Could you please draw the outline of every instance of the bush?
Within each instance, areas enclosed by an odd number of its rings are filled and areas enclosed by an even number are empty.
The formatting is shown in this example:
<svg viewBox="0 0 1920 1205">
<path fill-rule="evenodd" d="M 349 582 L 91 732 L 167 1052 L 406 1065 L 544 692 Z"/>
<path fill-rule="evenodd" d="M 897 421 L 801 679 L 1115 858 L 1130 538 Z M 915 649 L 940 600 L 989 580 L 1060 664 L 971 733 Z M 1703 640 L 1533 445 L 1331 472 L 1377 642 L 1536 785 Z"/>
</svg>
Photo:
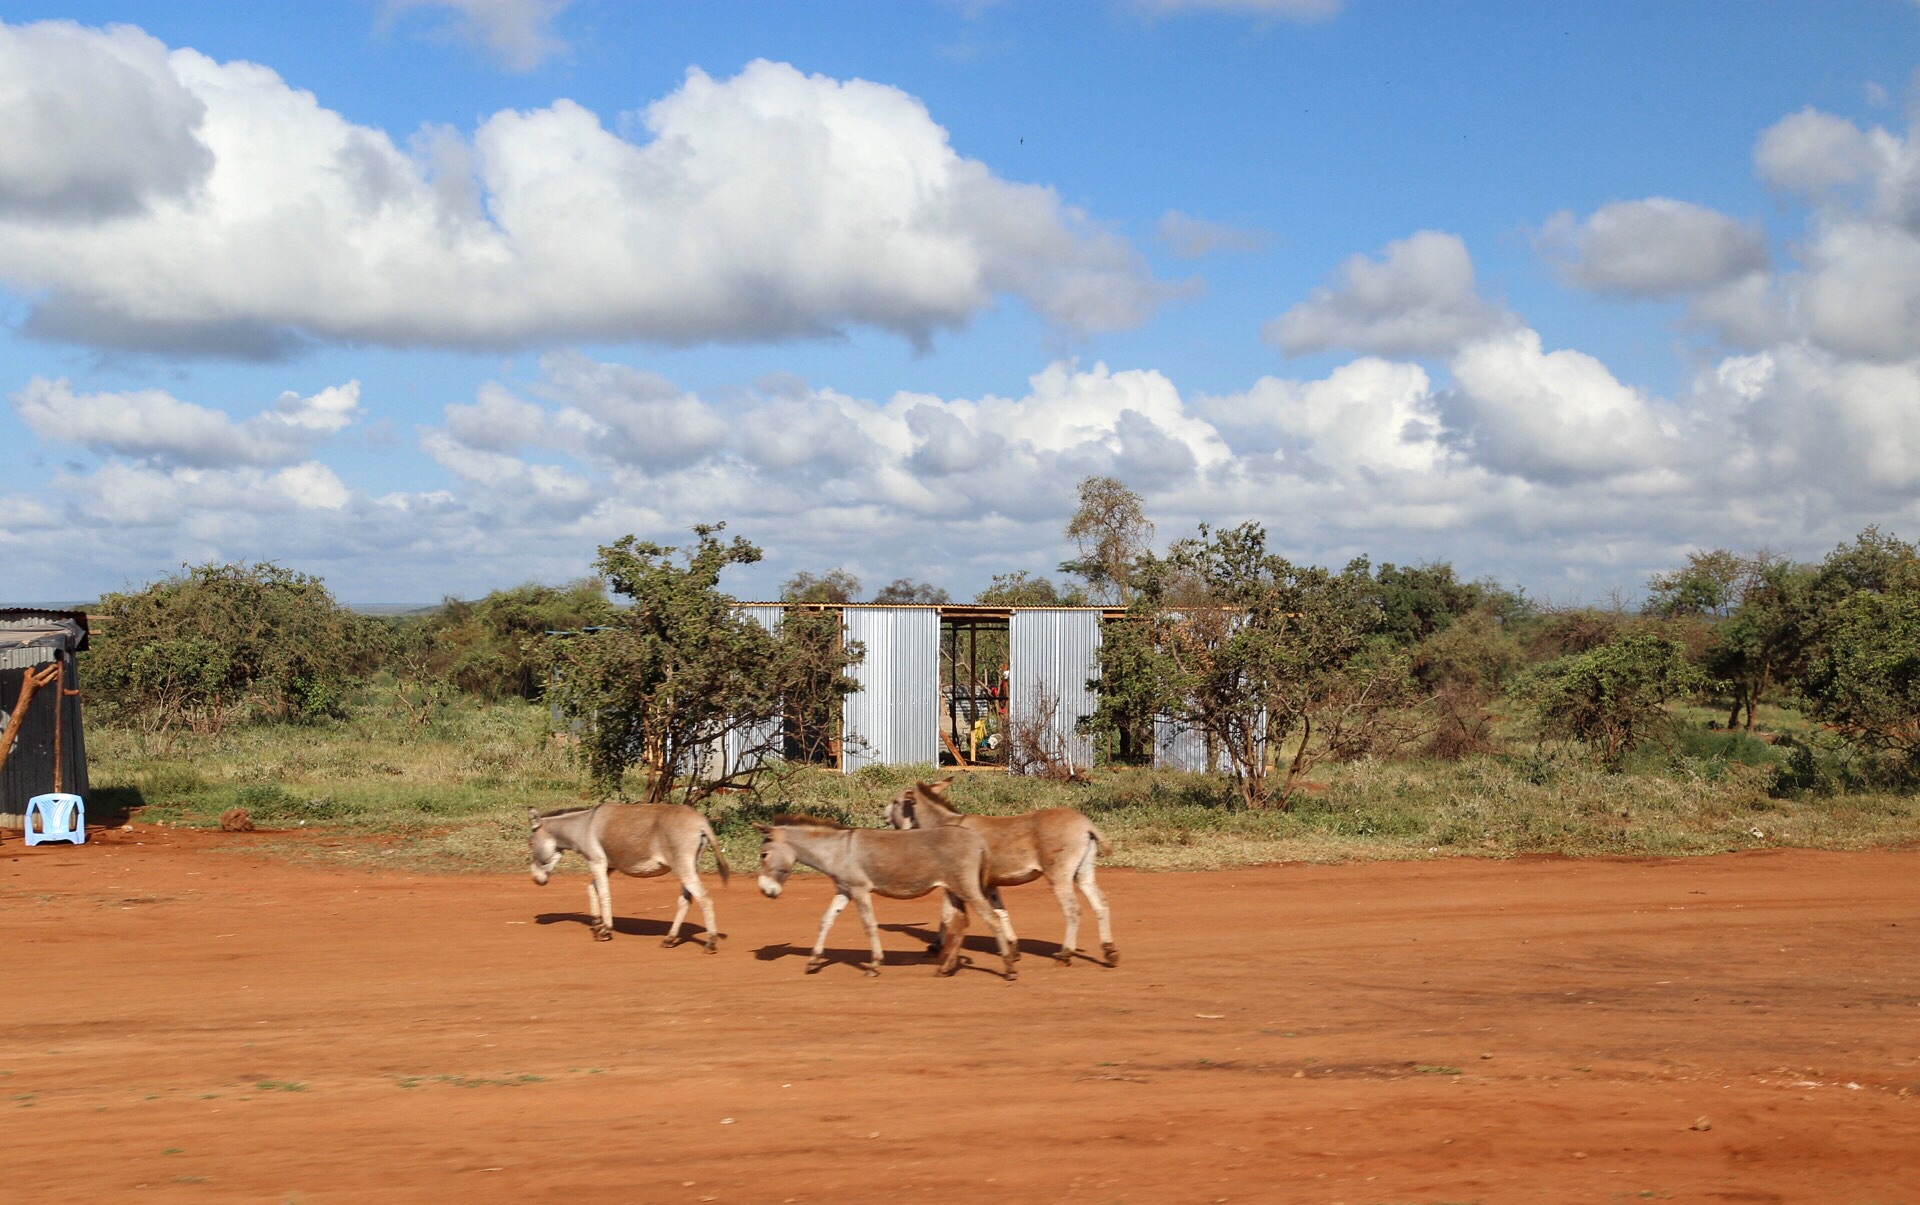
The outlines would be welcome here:
<svg viewBox="0 0 1920 1205">
<path fill-rule="evenodd" d="M 1516 685 L 1515 694 L 1531 708 L 1542 734 L 1587 744 L 1606 768 L 1617 769 L 1628 752 L 1668 727 L 1667 702 L 1708 688 L 1710 680 L 1689 661 L 1679 640 L 1651 632 L 1631 632 L 1584 653 L 1563 657 L 1525 675 Z"/>
</svg>

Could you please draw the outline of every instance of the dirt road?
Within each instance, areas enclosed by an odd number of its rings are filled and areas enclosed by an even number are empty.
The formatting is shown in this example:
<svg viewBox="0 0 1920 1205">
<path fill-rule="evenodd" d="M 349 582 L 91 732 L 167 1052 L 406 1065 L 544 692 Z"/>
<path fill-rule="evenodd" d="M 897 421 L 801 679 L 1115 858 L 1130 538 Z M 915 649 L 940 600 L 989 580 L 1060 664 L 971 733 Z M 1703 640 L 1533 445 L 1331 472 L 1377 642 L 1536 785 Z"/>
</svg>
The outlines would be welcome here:
<svg viewBox="0 0 1920 1205">
<path fill-rule="evenodd" d="M 931 900 L 880 905 L 892 962 L 877 980 L 844 963 L 802 974 L 826 884 L 797 877 L 779 902 L 762 899 L 747 875 L 718 895 L 723 952 L 659 947 L 671 894 L 664 880 L 615 882 L 616 941 L 589 941 L 577 862 L 542 891 L 522 877 L 434 877 L 289 866 L 247 850 L 248 837 L 146 829 L 100 834 L 87 847 L 0 845 L 0 933 L 6 1006 L 0 1025 L 0 1201 L 172 1201 L 1101 1202 L 1911 1201 L 1920 1187 L 1920 852 L 1766 853 L 1676 861 L 1524 861 L 1274 867 L 1202 874 L 1103 873 L 1116 913 L 1121 967 L 1051 965 L 1060 917 L 1042 888 L 1009 893 L 1027 954 L 1017 983 L 1002 982 L 984 948 L 955 980 L 937 980 L 916 952 L 936 910 Z M 850 909 L 830 943 L 849 961 L 862 943 Z"/>
</svg>

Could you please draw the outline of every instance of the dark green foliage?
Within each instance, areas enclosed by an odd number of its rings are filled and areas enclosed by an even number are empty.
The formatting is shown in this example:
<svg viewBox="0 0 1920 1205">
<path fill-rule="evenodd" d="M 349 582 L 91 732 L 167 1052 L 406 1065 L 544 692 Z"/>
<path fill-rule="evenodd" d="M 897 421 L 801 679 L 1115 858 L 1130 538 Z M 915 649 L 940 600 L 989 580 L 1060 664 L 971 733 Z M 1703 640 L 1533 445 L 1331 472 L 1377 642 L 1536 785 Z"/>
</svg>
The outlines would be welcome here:
<svg viewBox="0 0 1920 1205">
<path fill-rule="evenodd" d="M 1920 590 L 1903 589 L 1896 593 L 1854 592 L 1820 616 L 1818 636 L 1810 652 L 1799 689 L 1808 717 L 1835 727 L 1847 740 L 1887 757 L 1891 767 L 1908 778 L 1920 771 Z"/>
<path fill-rule="evenodd" d="M 1691 662 L 1679 640 L 1648 630 L 1626 632 L 1607 644 L 1542 665 L 1516 681 L 1515 693 L 1533 709 L 1537 724 L 1545 735 L 1578 741 L 1592 749 L 1604 766 L 1618 768 L 1626 754 L 1645 740 L 1668 729 L 1667 703 L 1706 689 L 1711 681 Z"/>
<path fill-rule="evenodd" d="M 876 603 L 897 605 L 912 604 L 928 605 L 949 603 L 951 599 L 945 590 L 923 582 L 915 582 L 906 578 L 899 578 L 880 589 L 871 600 Z"/>
<path fill-rule="evenodd" d="M 86 666 L 89 691 L 108 712 L 157 732 L 183 726 L 202 731 L 216 730 L 245 710 L 280 721 L 338 714 L 348 685 L 373 667 L 387 650 L 383 626 L 339 607 L 320 579 L 267 563 L 192 565 L 139 591 L 105 595 L 94 612 L 106 621 L 97 625 Z"/>
<path fill-rule="evenodd" d="M 1024 570 L 994 575 L 990 585 L 978 593 L 974 601 L 979 604 L 1001 606 L 1084 606 L 1090 604 L 1086 592 L 1080 587 L 1063 588 L 1044 576 L 1035 576 Z"/>
<path fill-rule="evenodd" d="M 844 568 L 836 568 L 821 576 L 805 571 L 797 573 L 784 584 L 781 595 L 782 601 L 797 603 L 842 604 L 853 602 L 862 589 L 859 579 Z"/>
<path fill-rule="evenodd" d="M 1402 568 L 1383 562 L 1374 576 L 1374 595 L 1381 614 L 1381 632 L 1401 645 L 1415 644 L 1449 628 L 1457 620 L 1477 612 L 1491 616 L 1503 624 L 1526 615 L 1531 607 L 1522 593 L 1506 590 L 1490 580 L 1459 581 L 1451 564 L 1440 562 Z M 1357 564 L 1364 569 L 1364 558 Z"/>
<path fill-rule="evenodd" d="M 604 623 L 612 612 L 602 581 L 586 578 L 561 588 L 530 584 L 493 592 L 475 602 L 447 599 L 433 616 L 399 628 L 398 637 L 409 677 L 431 676 L 444 680 L 459 692 L 483 699 L 538 698 L 545 687 L 551 643 L 547 631 L 579 631 Z"/>
<path fill-rule="evenodd" d="M 1655 576 L 1649 583 L 1649 597 L 1645 609 L 1649 614 L 1666 618 L 1700 617 L 1725 618 L 1740 601 L 1744 584 L 1754 569 L 1754 562 L 1729 551 L 1722 549 L 1689 554 L 1687 568 Z"/>
<path fill-rule="evenodd" d="M 859 650 L 791 638 L 767 630 L 734 608 L 733 600 L 718 589 L 718 577 L 727 566 L 758 562 L 760 550 L 739 537 L 726 544 L 717 537 L 724 525 L 695 527 L 695 544 L 679 551 L 629 536 L 601 548 L 596 567 L 614 591 L 632 603 L 615 611 L 601 631 L 560 642 L 555 654 L 559 673 L 553 696 L 564 712 L 586 722 L 580 746 L 584 761 L 603 790 L 618 790 L 630 769 L 644 766 L 649 779 L 643 799 L 659 803 L 675 795 L 693 801 L 723 786 L 751 787 L 762 758 L 779 756 L 789 686 L 824 679 L 826 692 L 842 696 L 856 687 L 842 672 Z M 731 732 L 752 743 L 746 765 L 712 766 L 714 749 Z"/>
</svg>

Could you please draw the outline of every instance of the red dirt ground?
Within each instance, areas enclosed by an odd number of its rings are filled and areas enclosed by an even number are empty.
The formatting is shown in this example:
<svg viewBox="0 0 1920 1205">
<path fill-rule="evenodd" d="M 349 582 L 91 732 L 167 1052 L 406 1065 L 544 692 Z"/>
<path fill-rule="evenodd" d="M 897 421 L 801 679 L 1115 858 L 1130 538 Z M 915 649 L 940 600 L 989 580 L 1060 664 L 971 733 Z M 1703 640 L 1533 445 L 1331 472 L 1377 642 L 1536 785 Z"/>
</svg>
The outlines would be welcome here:
<svg viewBox="0 0 1920 1205">
<path fill-rule="evenodd" d="M 723 952 L 659 947 L 671 893 L 663 879 L 615 883 L 616 941 L 589 941 L 578 863 L 542 892 L 521 876 L 422 876 L 285 865 L 248 848 L 263 837 L 141 828 L 80 846 L 0 844 L 0 942 L 7 970 L 0 1050 L 0 1200 L 18 1201 L 596 1200 L 654 1202 L 1322 1202 L 1697 1201 L 1898 1202 L 1920 1197 L 1920 852 L 1770 852 L 1687 860 L 1292 865 L 1200 874 L 1102 873 L 1117 912 L 1121 967 L 1051 965 L 1060 919 L 1043 889 L 1009 893 L 1028 955 L 1014 984 L 976 966 L 942 981 L 916 955 L 933 900 L 880 904 L 890 965 L 872 981 L 844 963 L 802 974 L 826 884 L 797 877 L 779 902 L 761 898 L 747 875 L 717 895 Z M 850 960 L 862 942 L 850 909 L 830 946 Z"/>
</svg>

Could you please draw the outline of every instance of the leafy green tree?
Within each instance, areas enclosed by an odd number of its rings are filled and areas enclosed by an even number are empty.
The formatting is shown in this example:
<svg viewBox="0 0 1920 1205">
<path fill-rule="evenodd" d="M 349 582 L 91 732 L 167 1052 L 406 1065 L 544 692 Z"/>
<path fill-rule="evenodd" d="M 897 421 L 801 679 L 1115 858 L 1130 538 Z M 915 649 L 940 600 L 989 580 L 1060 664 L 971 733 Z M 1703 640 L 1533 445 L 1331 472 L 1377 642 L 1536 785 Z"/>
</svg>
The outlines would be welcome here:
<svg viewBox="0 0 1920 1205">
<path fill-rule="evenodd" d="M 242 563 L 191 565 L 140 590 L 105 595 L 93 612 L 101 617 L 88 660 L 89 689 L 110 711 L 156 732 L 185 727 L 216 732 L 245 709 L 275 719 L 307 718 L 339 712 L 348 686 L 381 659 L 386 643 L 379 624 L 341 608 L 319 579 L 271 563 Z"/>
<path fill-rule="evenodd" d="M 1850 743 L 1890 757 L 1901 775 L 1909 777 L 1920 771 L 1920 549 L 1870 526 L 1851 544 L 1837 547 L 1812 575 L 1799 622 L 1806 656 L 1796 683 L 1798 696 L 1808 717 L 1833 727 Z"/>
<path fill-rule="evenodd" d="M 1198 537 L 1175 542 L 1165 559 L 1143 555 L 1130 620 L 1109 626 L 1101 651 L 1101 710 L 1095 722 L 1113 723 L 1119 710 L 1149 708 L 1200 732 L 1226 759 L 1247 807 L 1286 806 L 1301 777 L 1320 757 L 1365 747 L 1385 716 L 1406 702 L 1406 663 L 1379 642 L 1380 614 L 1364 562 L 1336 575 L 1322 568 L 1296 566 L 1266 549 L 1266 531 L 1256 522 L 1221 531 L 1202 526 Z M 1273 754 L 1294 741 L 1296 751 L 1274 783 Z"/>
<path fill-rule="evenodd" d="M 476 601 L 446 600 L 434 615 L 402 627 L 400 635 L 401 668 L 410 679 L 441 680 L 463 693 L 490 700 L 513 697 L 537 699 L 545 688 L 551 642 L 546 632 L 583 630 L 604 623 L 612 612 L 603 582 L 585 578 L 563 587 L 527 584 L 493 592 Z"/>
<path fill-rule="evenodd" d="M 1748 558 L 1724 549 L 1689 553 L 1686 568 L 1655 576 L 1649 582 L 1649 594 L 1645 607 L 1648 614 L 1666 618 L 1701 617 L 1718 619 L 1728 617 L 1740 601 L 1746 584 L 1766 556 Z"/>
<path fill-rule="evenodd" d="M 794 603 L 829 604 L 846 604 L 854 601 L 861 591 L 861 583 L 857 577 L 844 568 L 836 568 L 821 576 L 805 571 L 797 573 L 784 584 L 781 594 L 782 601 Z"/>
<path fill-rule="evenodd" d="M 899 605 L 908 604 L 928 605 L 949 603 L 951 599 L 946 590 L 923 582 L 915 582 L 906 578 L 899 578 L 880 589 L 873 598 L 874 603 Z"/>
<path fill-rule="evenodd" d="M 843 695 L 858 687 L 843 671 L 859 654 L 858 648 L 793 639 L 785 624 L 772 633 L 741 612 L 717 584 L 727 566 L 758 562 L 761 550 L 739 537 L 723 543 L 718 524 L 694 527 L 695 543 L 679 550 L 627 536 L 601 549 L 595 566 L 614 592 L 631 602 L 613 613 L 599 632 L 559 642 L 554 698 L 564 713 L 587 721 L 580 751 L 595 780 L 604 790 L 619 791 L 628 772 L 643 767 L 647 775 L 645 801 L 698 800 L 723 787 L 750 789 L 769 760 L 781 756 L 789 690 L 824 679 L 828 691 Z M 718 766 L 716 752 L 730 734 L 747 744 L 744 758 Z"/>
<path fill-rule="evenodd" d="M 1079 506 L 1065 529 L 1066 536 L 1077 545 L 1080 556 L 1061 565 L 1060 570 L 1084 579 L 1093 598 L 1127 604 L 1132 597 L 1134 565 L 1148 551 L 1155 527 L 1146 516 L 1140 495 L 1115 478 L 1091 475 L 1078 485 Z"/>
<path fill-rule="evenodd" d="M 1749 561 L 1737 604 L 1729 616 L 1712 627 L 1711 638 L 1699 661 L 1709 675 L 1725 683 L 1731 702 L 1727 728 L 1740 727 L 1743 713 L 1745 730 L 1754 729 L 1757 708 L 1781 682 L 1796 680 L 1804 666 L 1814 571 L 1786 561 L 1762 556 Z"/>
<path fill-rule="evenodd" d="M 1590 747 L 1606 767 L 1617 769 L 1628 752 L 1669 726 L 1667 703 L 1708 688 L 1712 681 L 1688 659 L 1685 647 L 1675 638 L 1649 630 L 1627 631 L 1606 644 L 1538 666 L 1516 682 L 1514 692 L 1533 709 L 1536 721 L 1545 735 L 1578 741 Z"/>
<path fill-rule="evenodd" d="M 1520 596 L 1508 592 L 1489 580 L 1467 582 L 1459 579 L 1450 563 L 1436 562 L 1402 568 L 1387 561 L 1374 573 L 1374 590 L 1382 616 L 1382 633 L 1403 645 L 1412 645 L 1442 631 L 1460 618 L 1479 609 L 1502 614 L 1521 607 Z"/>
<path fill-rule="evenodd" d="M 1862 590 L 1847 596 L 1824 617 L 1821 638 L 1810 655 L 1800 688 L 1808 716 L 1837 728 L 1849 742 L 1891 757 L 1906 778 L 1920 771 L 1920 590 L 1883 593 Z"/>
<path fill-rule="evenodd" d="M 1045 576 L 1036 576 L 1024 570 L 994 575 L 990 585 L 979 592 L 974 601 L 983 605 L 1008 606 L 1064 607 L 1089 605 L 1085 591 L 1078 587 L 1063 588 Z"/>
</svg>

